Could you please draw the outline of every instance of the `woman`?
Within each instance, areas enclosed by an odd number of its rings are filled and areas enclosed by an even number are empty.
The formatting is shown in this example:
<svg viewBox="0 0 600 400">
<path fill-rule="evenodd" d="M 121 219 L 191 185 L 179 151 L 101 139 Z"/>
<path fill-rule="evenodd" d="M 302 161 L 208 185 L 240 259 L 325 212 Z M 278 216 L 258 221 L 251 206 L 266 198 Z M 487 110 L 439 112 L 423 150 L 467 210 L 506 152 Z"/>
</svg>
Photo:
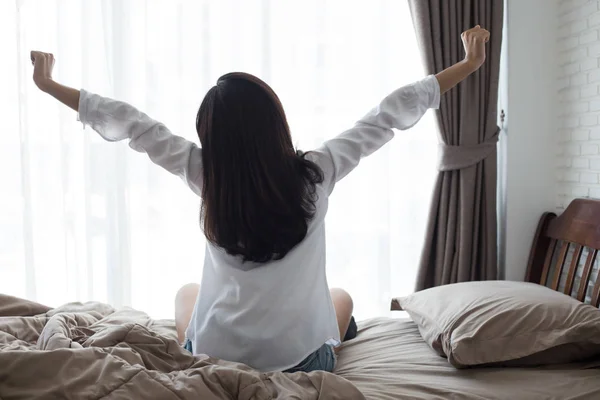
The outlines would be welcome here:
<svg viewBox="0 0 600 400">
<path fill-rule="evenodd" d="M 277 96 L 266 83 L 249 74 L 235 73 L 222 76 L 206 95 L 197 114 L 196 127 L 201 147 L 173 134 L 164 126 L 128 104 L 64 86 L 52 80 L 53 55 L 33 51 L 34 80 L 38 87 L 78 112 L 80 120 L 109 141 L 127 139 L 134 150 L 147 153 L 151 160 L 181 178 L 202 199 L 201 222 L 207 241 L 201 285 L 190 284 L 181 289 L 176 298 L 176 324 L 179 337 L 190 352 L 244 363 L 261 371 L 333 371 L 336 359 L 335 350 L 346 333 L 351 320 L 352 300 L 345 291 L 328 288 L 325 271 L 325 220 L 329 196 L 337 183 L 357 166 L 361 158 L 371 154 L 393 138 L 392 128 L 407 129 L 414 125 L 428 109 L 437 107 L 441 95 L 478 69 L 485 60 L 485 43 L 489 38 L 489 32 L 477 26 L 462 34 L 466 55 L 463 61 L 435 75 L 396 90 L 352 127 L 312 152 L 303 153 L 294 149 L 284 110 Z"/>
</svg>

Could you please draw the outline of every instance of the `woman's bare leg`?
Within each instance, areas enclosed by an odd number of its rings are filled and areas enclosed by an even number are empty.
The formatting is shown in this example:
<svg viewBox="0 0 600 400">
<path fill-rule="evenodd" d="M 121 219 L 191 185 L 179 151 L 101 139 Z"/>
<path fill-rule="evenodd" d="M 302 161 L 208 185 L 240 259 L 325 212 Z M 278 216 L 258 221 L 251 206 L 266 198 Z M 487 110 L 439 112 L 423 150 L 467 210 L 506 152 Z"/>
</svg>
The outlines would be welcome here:
<svg viewBox="0 0 600 400">
<path fill-rule="evenodd" d="M 179 342 L 183 344 L 185 337 L 185 332 L 189 324 L 195 304 L 199 289 L 199 285 L 195 283 L 189 283 L 180 288 L 176 295 L 175 302 L 175 323 Z"/>
<path fill-rule="evenodd" d="M 340 340 L 344 340 L 343 339 L 349 326 L 352 315 L 353 309 L 353 302 L 351 297 L 345 290 L 337 288 L 331 288 L 330 291 L 333 304 L 335 309 L 338 326 L 340 334 Z"/>
</svg>

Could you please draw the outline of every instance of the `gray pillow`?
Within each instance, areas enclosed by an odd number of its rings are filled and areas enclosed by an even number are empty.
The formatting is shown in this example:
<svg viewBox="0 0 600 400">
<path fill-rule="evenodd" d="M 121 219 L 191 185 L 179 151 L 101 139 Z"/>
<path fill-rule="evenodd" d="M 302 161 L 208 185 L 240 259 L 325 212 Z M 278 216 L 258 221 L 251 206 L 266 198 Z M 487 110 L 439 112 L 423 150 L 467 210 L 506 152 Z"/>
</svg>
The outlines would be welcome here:
<svg viewBox="0 0 600 400">
<path fill-rule="evenodd" d="M 447 357 L 450 363 L 459 368 L 478 365 L 489 365 L 525 366 L 564 363 L 582 360 L 600 354 L 600 310 L 561 293 L 533 283 L 502 281 L 484 281 L 452 284 L 424 290 L 402 298 L 394 299 L 411 317 L 417 325 L 424 340 L 439 354 Z"/>
</svg>

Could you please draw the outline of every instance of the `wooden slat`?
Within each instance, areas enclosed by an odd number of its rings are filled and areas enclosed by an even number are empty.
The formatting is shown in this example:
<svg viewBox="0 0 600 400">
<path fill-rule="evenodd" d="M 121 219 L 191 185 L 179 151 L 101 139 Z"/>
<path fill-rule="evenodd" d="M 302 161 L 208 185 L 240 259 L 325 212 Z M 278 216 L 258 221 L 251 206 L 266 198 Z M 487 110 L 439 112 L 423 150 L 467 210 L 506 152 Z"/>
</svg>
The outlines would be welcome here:
<svg viewBox="0 0 600 400">
<path fill-rule="evenodd" d="M 600 270 L 592 288 L 588 291 L 591 276 L 596 263 L 600 246 L 600 199 L 574 199 L 559 217 L 552 213 L 544 213 L 539 221 L 530 252 L 526 273 L 526 281 L 532 282 L 555 288 L 562 283 L 562 273 L 566 274 L 564 293 L 584 302 L 587 294 L 591 291 L 591 302 L 595 307 L 600 307 Z M 564 272 L 565 264 L 570 252 L 574 254 L 569 263 L 569 270 Z M 575 282 L 581 276 L 579 287 L 575 287 Z M 569 249 L 565 251 L 564 242 L 569 243 Z"/>
<path fill-rule="evenodd" d="M 581 258 L 583 251 L 583 245 L 578 245 L 575 249 L 569 268 L 566 282 L 564 290 L 564 294 L 571 295 L 576 274 Z"/>
<path fill-rule="evenodd" d="M 555 270 L 554 276 L 551 287 L 555 292 L 558 288 L 564 264 L 570 245 L 570 242 L 564 241 L 561 246 L 558 257 Z"/>
<path fill-rule="evenodd" d="M 555 249 L 557 244 L 557 240 L 555 239 L 551 239 L 546 256 L 544 263 L 540 284 L 545 286 L 547 281 L 548 276 Z"/>
<path fill-rule="evenodd" d="M 590 248 L 584 269 L 582 275 L 578 292 L 577 299 L 583 302 L 585 298 L 585 293 L 586 295 L 589 279 L 594 262 L 597 255 L 598 250 Z"/>
<path fill-rule="evenodd" d="M 529 256 L 525 279 L 526 282 L 539 283 L 541 279 L 546 254 L 550 246 L 551 238 L 546 234 L 550 223 L 556 219 L 557 217 L 555 213 L 546 212 L 541 217 L 536 230 Z"/>
<path fill-rule="evenodd" d="M 594 287 L 593 291 L 592 296 L 591 304 L 596 307 L 600 307 L 600 268 L 599 268 Z"/>
</svg>

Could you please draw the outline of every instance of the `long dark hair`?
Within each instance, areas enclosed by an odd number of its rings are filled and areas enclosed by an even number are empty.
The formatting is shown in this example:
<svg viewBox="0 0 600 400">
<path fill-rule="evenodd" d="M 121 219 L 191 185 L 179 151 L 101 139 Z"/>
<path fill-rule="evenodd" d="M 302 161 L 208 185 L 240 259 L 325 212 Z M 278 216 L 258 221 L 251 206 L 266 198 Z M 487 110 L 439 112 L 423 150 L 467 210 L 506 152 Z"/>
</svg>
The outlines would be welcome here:
<svg viewBox="0 0 600 400">
<path fill-rule="evenodd" d="M 289 128 L 281 102 L 273 90 L 263 81 L 247 73 L 230 73 L 219 78 L 217 84 L 208 91 L 197 113 L 196 127 L 203 151 L 203 179 L 201 216 L 205 237 L 212 243 L 224 249 L 228 254 L 242 256 L 244 261 L 262 262 L 281 259 L 306 236 L 308 223 L 315 213 L 316 185 L 323 181 L 323 174 L 319 167 L 294 148 Z"/>
</svg>

